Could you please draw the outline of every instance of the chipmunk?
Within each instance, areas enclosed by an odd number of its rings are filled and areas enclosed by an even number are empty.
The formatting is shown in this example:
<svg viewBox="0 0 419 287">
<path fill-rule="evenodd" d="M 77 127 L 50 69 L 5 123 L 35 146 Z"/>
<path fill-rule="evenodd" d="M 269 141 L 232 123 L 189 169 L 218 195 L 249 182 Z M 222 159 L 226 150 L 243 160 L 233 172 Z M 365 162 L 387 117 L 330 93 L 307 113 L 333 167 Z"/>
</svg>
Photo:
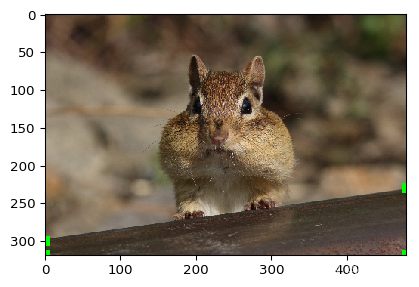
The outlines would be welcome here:
<svg viewBox="0 0 419 287">
<path fill-rule="evenodd" d="M 231 72 L 219 72 L 208 70 L 198 56 L 193 55 L 189 65 L 189 103 L 185 111 L 169 121 L 163 130 L 159 148 L 161 166 L 173 182 L 178 214 L 174 215 L 175 220 L 237 212 L 247 210 L 269 208 L 282 205 L 286 200 L 288 193 L 287 180 L 291 175 L 295 162 L 292 142 L 289 132 L 278 115 L 262 107 L 265 70 L 262 58 L 258 56 L 254 57 L 244 70 Z"/>
</svg>

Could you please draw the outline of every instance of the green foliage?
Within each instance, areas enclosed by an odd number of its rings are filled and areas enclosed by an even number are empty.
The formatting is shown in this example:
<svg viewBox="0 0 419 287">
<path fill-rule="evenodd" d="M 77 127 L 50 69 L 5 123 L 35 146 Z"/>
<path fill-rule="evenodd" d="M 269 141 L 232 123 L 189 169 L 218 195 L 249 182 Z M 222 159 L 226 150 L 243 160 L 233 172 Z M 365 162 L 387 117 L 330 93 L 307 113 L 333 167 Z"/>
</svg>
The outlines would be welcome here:
<svg viewBox="0 0 419 287">
<path fill-rule="evenodd" d="M 405 33 L 406 25 L 406 15 L 363 15 L 359 17 L 358 26 L 361 38 L 359 42 L 359 50 L 360 56 L 366 58 L 383 59 L 387 59 L 392 51 L 393 45 L 401 33 Z"/>
</svg>

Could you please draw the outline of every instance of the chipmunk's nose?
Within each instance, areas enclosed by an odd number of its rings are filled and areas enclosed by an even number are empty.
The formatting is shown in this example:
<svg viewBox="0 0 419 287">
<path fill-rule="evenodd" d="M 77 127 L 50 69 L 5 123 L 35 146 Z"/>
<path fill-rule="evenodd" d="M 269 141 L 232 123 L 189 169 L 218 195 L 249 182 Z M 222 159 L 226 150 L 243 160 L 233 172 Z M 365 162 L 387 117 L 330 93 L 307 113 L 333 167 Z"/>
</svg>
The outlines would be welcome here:
<svg viewBox="0 0 419 287">
<path fill-rule="evenodd" d="M 222 119 L 215 119 L 210 126 L 210 134 L 211 144 L 215 145 L 217 149 L 218 148 L 225 144 L 229 136 L 228 127 Z"/>
<path fill-rule="evenodd" d="M 211 142 L 213 145 L 220 146 L 224 144 L 228 138 L 229 134 L 228 131 L 221 130 L 217 130 L 212 134 L 211 138 Z"/>
</svg>

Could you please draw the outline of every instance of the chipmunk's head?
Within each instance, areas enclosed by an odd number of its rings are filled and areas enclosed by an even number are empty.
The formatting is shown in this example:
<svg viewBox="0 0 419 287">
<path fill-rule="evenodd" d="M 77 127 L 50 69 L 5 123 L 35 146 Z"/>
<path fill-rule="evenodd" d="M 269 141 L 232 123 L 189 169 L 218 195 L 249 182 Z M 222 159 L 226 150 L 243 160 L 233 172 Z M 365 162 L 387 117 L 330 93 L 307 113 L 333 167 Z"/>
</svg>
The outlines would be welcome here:
<svg viewBox="0 0 419 287">
<path fill-rule="evenodd" d="M 208 70 L 198 56 L 194 55 L 191 59 L 189 67 L 189 79 L 190 89 L 189 93 L 190 101 L 188 108 L 190 119 L 199 123 L 200 127 L 200 139 L 207 147 L 209 151 L 221 152 L 231 150 L 233 144 L 241 143 L 236 139 L 246 133 L 245 129 L 256 119 L 259 114 L 263 98 L 262 86 L 263 86 L 265 71 L 263 61 L 260 56 L 255 56 L 243 71 L 227 72 L 216 72 Z"/>
</svg>

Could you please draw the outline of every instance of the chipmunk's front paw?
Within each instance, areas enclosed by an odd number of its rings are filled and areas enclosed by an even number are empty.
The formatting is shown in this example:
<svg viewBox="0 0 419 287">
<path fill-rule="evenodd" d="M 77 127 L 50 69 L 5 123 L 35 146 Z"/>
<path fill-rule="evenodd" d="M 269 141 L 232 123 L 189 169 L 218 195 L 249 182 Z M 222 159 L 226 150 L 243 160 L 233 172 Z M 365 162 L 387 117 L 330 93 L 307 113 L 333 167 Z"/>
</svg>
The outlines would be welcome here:
<svg viewBox="0 0 419 287">
<path fill-rule="evenodd" d="M 173 217 L 174 220 L 191 219 L 196 218 L 203 217 L 205 216 L 203 211 L 196 211 L 192 212 L 185 212 L 183 215 L 179 213 L 175 214 Z"/>
<path fill-rule="evenodd" d="M 247 211 L 250 210 L 267 209 L 275 207 L 276 203 L 269 198 L 263 198 L 259 200 L 253 200 L 249 202 L 246 204 L 244 209 Z"/>
</svg>

